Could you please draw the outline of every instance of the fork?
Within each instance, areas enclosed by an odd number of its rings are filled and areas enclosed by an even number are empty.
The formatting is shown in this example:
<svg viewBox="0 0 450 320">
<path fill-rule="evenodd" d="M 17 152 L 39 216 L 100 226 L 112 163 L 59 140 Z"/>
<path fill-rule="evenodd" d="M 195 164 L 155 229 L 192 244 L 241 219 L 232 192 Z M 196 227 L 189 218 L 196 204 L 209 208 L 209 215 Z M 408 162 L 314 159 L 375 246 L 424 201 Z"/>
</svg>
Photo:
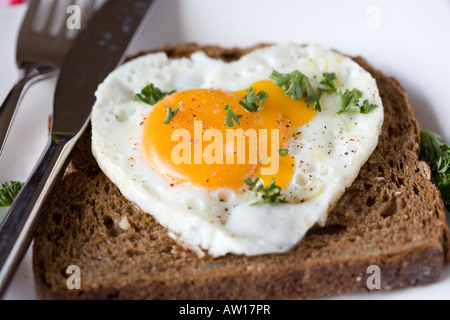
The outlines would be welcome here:
<svg viewBox="0 0 450 320">
<path fill-rule="evenodd" d="M 16 61 L 20 72 L 19 80 L 13 87 L 0 108 L 0 157 L 3 152 L 8 134 L 11 128 L 17 108 L 26 90 L 34 83 L 40 80 L 52 77 L 57 75 L 65 55 L 71 44 L 78 30 L 75 29 L 68 31 L 62 22 L 57 25 L 55 21 L 60 20 L 62 12 L 59 10 L 63 1 L 59 0 L 32 0 L 29 4 L 25 17 L 22 24 L 17 43 Z M 80 16 L 82 20 L 80 25 L 84 25 L 95 9 L 96 4 L 95 0 L 72 0 L 64 2 L 68 5 L 78 5 L 81 10 Z M 48 7 L 45 23 L 41 30 L 37 30 L 36 25 L 38 20 Z"/>
</svg>

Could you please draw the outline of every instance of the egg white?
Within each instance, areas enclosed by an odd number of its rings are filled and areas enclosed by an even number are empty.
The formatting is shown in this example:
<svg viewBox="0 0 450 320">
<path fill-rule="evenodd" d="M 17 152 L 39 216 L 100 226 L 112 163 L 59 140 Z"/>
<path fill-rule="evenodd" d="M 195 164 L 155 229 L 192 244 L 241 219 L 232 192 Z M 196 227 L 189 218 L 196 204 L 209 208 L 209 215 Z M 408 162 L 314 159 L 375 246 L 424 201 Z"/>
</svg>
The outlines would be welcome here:
<svg viewBox="0 0 450 320">
<path fill-rule="evenodd" d="M 229 253 L 251 255 L 285 252 L 298 243 L 315 223 L 324 224 L 329 210 L 352 183 L 376 146 L 383 121 L 383 108 L 375 79 L 359 65 L 349 58 L 316 45 L 302 47 L 292 44 L 264 47 L 243 56 L 240 60 L 228 63 L 210 58 L 200 51 L 189 58 L 171 60 L 163 53 L 148 54 L 126 63 L 110 74 L 98 88 L 92 114 L 92 151 L 101 169 L 118 187 L 124 196 L 148 213 L 154 216 L 159 223 L 168 229 L 171 236 L 194 248 L 201 248 L 213 256 L 221 256 Z M 364 93 L 362 99 L 379 106 L 367 115 L 354 112 L 337 114 L 337 95 L 324 95 L 321 101 L 322 109 L 309 123 L 299 128 L 299 134 L 290 141 L 289 152 L 295 159 L 296 165 L 293 179 L 282 192 L 292 203 L 285 204 L 250 206 L 257 198 L 252 190 L 241 194 L 225 188 L 211 191 L 195 186 L 170 185 L 169 181 L 151 168 L 141 155 L 142 122 L 153 106 L 134 100 L 134 95 L 151 82 L 164 91 L 203 88 L 218 88 L 228 91 L 247 89 L 254 82 L 267 79 L 274 69 L 283 73 L 299 70 L 310 78 L 313 88 L 318 86 L 324 72 L 334 72 L 337 77 L 336 88 L 343 90 L 356 88 Z"/>
</svg>

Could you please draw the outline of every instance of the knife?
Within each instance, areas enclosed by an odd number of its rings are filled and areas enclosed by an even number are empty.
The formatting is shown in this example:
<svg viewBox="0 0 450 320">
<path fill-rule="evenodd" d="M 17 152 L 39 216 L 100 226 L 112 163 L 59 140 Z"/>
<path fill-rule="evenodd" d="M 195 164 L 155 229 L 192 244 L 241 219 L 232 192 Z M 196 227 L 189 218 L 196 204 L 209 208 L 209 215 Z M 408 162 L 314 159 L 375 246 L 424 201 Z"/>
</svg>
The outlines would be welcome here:
<svg viewBox="0 0 450 320">
<path fill-rule="evenodd" d="M 51 135 L 41 156 L 0 226 L 0 298 L 4 295 L 14 273 L 30 244 L 40 216 L 57 184 L 61 179 L 68 163 L 70 153 L 79 138 L 89 123 L 92 106 L 95 102 L 94 94 L 98 86 L 110 72 L 123 62 L 132 42 L 157 4 L 158 0 L 108 0 L 92 17 L 87 27 L 81 32 L 64 59 L 54 96 L 53 119 Z"/>
</svg>

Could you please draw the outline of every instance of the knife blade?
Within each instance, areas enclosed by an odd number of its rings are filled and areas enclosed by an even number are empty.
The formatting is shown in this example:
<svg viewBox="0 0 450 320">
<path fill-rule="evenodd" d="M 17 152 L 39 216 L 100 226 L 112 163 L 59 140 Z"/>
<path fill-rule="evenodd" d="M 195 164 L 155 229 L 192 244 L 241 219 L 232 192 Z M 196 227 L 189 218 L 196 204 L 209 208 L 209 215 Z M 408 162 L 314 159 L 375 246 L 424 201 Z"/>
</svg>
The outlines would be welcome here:
<svg viewBox="0 0 450 320">
<path fill-rule="evenodd" d="M 21 261 L 31 241 L 42 211 L 47 203 L 55 187 L 62 177 L 64 169 L 68 164 L 70 152 L 89 123 L 92 106 L 95 102 L 95 92 L 98 86 L 110 72 L 123 62 L 132 43 L 157 4 L 158 0 L 108 0 L 93 16 L 88 25 L 78 36 L 64 60 L 55 91 L 53 111 L 53 120 L 51 134 L 43 153 L 0 226 L 0 297 L 4 295 L 16 268 Z"/>
</svg>

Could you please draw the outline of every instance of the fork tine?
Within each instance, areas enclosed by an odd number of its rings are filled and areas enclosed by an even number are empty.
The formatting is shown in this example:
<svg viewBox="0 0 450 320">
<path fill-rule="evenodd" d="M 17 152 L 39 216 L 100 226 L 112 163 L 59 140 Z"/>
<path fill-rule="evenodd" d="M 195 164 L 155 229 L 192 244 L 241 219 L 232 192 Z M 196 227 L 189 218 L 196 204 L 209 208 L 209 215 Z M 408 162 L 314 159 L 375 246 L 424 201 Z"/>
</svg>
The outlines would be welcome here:
<svg viewBox="0 0 450 320">
<path fill-rule="evenodd" d="M 53 26 L 54 32 L 53 36 L 61 40 L 67 38 L 67 34 L 68 30 L 66 28 L 66 18 L 63 17 L 67 14 L 67 9 L 63 9 L 75 4 L 77 2 L 74 0 L 65 0 L 63 1 L 59 0 L 58 2 L 63 4 L 58 7 L 59 11 L 58 13 L 61 16 L 55 17 L 57 23 Z"/>
<path fill-rule="evenodd" d="M 58 1 L 57 0 L 53 0 L 51 7 L 48 14 L 46 23 L 43 29 L 43 31 L 50 32 L 55 16 L 58 5 Z"/>
<path fill-rule="evenodd" d="M 94 11 L 95 7 L 95 1 L 93 0 L 86 0 L 84 4 L 84 8 L 82 11 L 82 19 L 81 24 L 83 28 L 87 23 Z"/>
<path fill-rule="evenodd" d="M 28 30 L 32 29 L 33 23 L 37 13 L 41 1 L 39 0 L 31 0 L 29 4 L 26 15 L 23 21 L 22 25 L 22 29 L 24 29 Z"/>
</svg>

